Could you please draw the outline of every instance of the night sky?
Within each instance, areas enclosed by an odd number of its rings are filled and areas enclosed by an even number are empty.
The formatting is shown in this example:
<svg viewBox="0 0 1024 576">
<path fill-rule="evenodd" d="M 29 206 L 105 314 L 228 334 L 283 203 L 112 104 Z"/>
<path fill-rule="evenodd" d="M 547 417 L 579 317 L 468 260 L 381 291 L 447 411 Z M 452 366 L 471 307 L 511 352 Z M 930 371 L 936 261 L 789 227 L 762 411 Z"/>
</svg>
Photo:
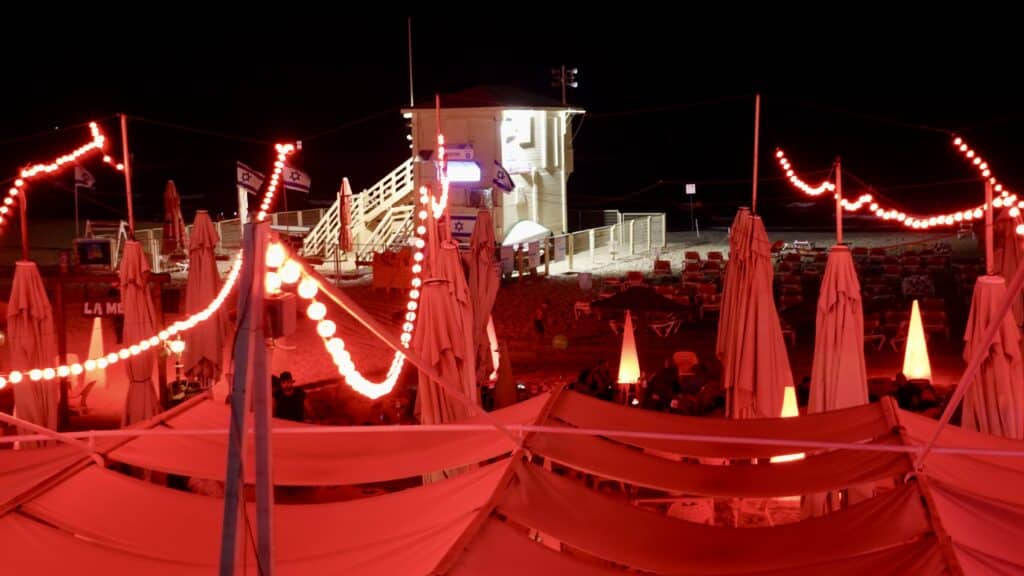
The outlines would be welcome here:
<svg viewBox="0 0 1024 576">
<path fill-rule="evenodd" d="M 836 155 L 842 155 L 848 195 L 861 192 L 866 184 L 904 210 L 930 211 L 979 203 L 983 189 L 951 148 L 949 130 L 967 136 L 1009 186 L 1024 185 L 1019 131 L 1024 125 L 1019 80 L 1022 51 L 997 14 L 899 14 L 861 6 L 835 14 L 752 14 L 740 8 L 719 15 L 695 11 L 539 17 L 510 13 L 457 21 L 458 16 L 413 18 L 415 85 L 417 101 L 479 85 L 510 85 L 551 99 L 560 96 L 550 85 L 550 68 L 563 63 L 580 68 L 580 88 L 570 91 L 570 103 L 589 111 L 575 126 L 576 172 L 570 180 L 570 208 L 614 208 L 668 211 L 676 228 L 689 225 L 682 185 L 698 183 L 698 211 L 706 225 L 730 220 L 735 206 L 746 202 L 750 189 L 754 92 L 762 92 L 761 209 L 770 225 L 827 224 L 828 202 L 804 212 L 789 204 L 804 199 L 781 183 L 771 156 L 775 146 L 785 147 L 795 165 L 804 172 L 827 169 Z M 341 18 L 295 12 L 296 30 L 274 27 L 267 38 L 249 14 L 241 25 L 196 19 L 158 24 L 150 21 L 98 34 L 95 45 L 74 65 L 33 72 L 5 88 L 0 137 L 0 179 L 11 177 L 24 162 L 53 156 L 86 140 L 85 128 L 53 131 L 101 117 L 107 134 L 116 137 L 116 111 L 134 115 L 131 134 L 139 218 L 160 220 L 162 184 L 169 177 L 177 182 L 189 221 L 196 207 L 229 212 L 234 209 L 234 161 L 265 168 L 271 159 L 269 141 L 302 138 L 305 148 L 295 163 L 313 174 L 312 200 L 331 200 L 342 176 L 349 176 L 356 190 L 370 185 L 408 155 L 405 125 L 397 110 L 409 102 L 405 16 Z M 85 216 L 111 218 L 124 209 L 123 184 L 94 160 L 86 165 L 99 179 L 99 189 L 83 207 Z M 70 217 L 70 173 L 32 189 L 32 216 Z M 5 46 L 6 71 L 30 69 L 51 59 L 22 43 Z M 74 34 L 46 40 L 73 53 Z M 128 64 L 114 67 L 113 60 L 127 44 L 132 55 Z M 289 207 L 302 206 L 302 197 L 292 193 Z"/>
</svg>

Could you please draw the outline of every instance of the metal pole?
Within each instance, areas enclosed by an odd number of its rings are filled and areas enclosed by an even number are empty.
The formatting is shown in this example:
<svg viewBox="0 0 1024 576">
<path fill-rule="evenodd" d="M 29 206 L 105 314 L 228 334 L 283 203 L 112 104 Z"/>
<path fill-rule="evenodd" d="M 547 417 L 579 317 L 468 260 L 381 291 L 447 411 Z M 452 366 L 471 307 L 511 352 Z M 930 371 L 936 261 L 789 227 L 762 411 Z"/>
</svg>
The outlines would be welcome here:
<svg viewBox="0 0 1024 576">
<path fill-rule="evenodd" d="M 754 138 L 753 167 L 752 202 L 751 213 L 756 215 L 757 201 L 758 173 L 758 159 L 759 137 L 760 101 L 760 93 L 755 94 L 755 115 Z"/>
<path fill-rule="evenodd" d="M 58 361 L 60 365 L 67 365 L 67 324 L 64 307 L 63 278 L 59 278 L 53 285 L 54 297 L 53 311 L 57 334 Z M 58 420 L 57 430 L 67 430 L 69 422 L 68 400 L 69 388 L 69 379 L 66 377 L 59 380 Z M 59 274 L 63 275 L 62 270 Z"/>
<path fill-rule="evenodd" d="M 413 85 L 413 60 L 412 37 L 412 21 L 411 16 L 407 18 L 407 37 L 408 57 L 409 87 L 410 107 L 414 107 L 415 105 Z"/>
<path fill-rule="evenodd" d="M 985 181 L 985 256 L 986 274 L 990 275 L 994 274 L 994 265 L 993 228 L 993 187 L 990 181 Z"/>
<path fill-rule="evenodd" d="M 566 67 L 563 63 L 560 68 L 561 99 L 562 104 L 563 108 L 567 106 L 567 88 Z"/>
<path fill-rule="evenodd" d="M 592 227 L 588 232 L 588 237 L 590 253 L 591 268 L 593 268 L 595 260 L 595 232 Z"/>
<path fill-rule="evenodd" d="M 79 213 L 79 186 L 77 183 L 74 187 L 74 203 L 75 225 L 75 237 L 78 238 L 80 237 Z"/>
<path fill-rule="evenodd" d="M 22 187 L 20 194 L 20 199 L 19 203 L 20 211 L 20 220 L 22 252 L 22 259 L 27 261 L 30 259 L 29 254 L 29 244 L 27 222 L 27 191 L 26 187 Z"/>
<path fill-rule="evenodd" d="M 696 227 L 694 214 L 693 199 L 693 195 L 688 195 L 690 209 L 691 215 L 691 231 L 695 231 Z"/>
<path fill-rule="evenodd" d="M 569 232 L 567 241 L 568 247 L 568 269 L 571 270 L 573 269 L 574 250 L 574 234 Z"/>
<path fill-rule="evenodd" d="M 842 216 L 843 214 L 842 201 L 842 181 L 841 160 L 837 155 L 835 166 L 836 166 L 836 192 L 835 196 L 836 224 L 836 244 L 843 244 Z"/>
<path fill-rule="evenodd" d="M 652 224 L 652 216 L 646 216 L 647 243 L 647 253 L 650 254 L 652 247 L 652 232 L 651 228 Z"/>
<path fill-rule="evenodd" d="M 271 428 L 272 406 L 268 353 L 265 343 L 264 308 L 265 258 L 255 257 L 254 275 L 248 321 L 250 338 L 253 354 L 250 358 L 251 366 L 251 388 L 253 392 L 255 436 L 255 476 L 257 531 L 257 542 L 259 573 L 263 576 L 273 576 L 273 511 L 274 501 L 272 467 L 272 443 Z M 265 222 L 255 225 L 255 255 L 266 254 L 269 228 Z"/>
<path fill-rule="evenodd" d="M 265 248 L 268 225 L 264 222 L 245 224 L 243 231 L 243 267 L 240 277 L 238 310 L 239 324 L 234 353 L 234 372 L 232 381 L 230 425 L 220 562 L 220 576 L 234 576 L 237 551 L 242 492 L 244 482 L 243 465 L 246 414 L 249 406 L 246 397 L 247 383 L 252 383 L 256 405 L 256 444 L 257 528 L 257 555 L 261 573 L 267 574 L 272 566 L 269 525 L 272 502 L 268 453 L 260 453 L 270 449 L 267 426 L 269 418 L 269 382 L 266 371 L 266 350 L 263 338 L 263 292 L 264 266 L 262 255 Z"/>
<path fill-rule="evenodd" d="M 134 240 L 134 221 L 133 202 L 131 180 L 131 161 L 129 152 L 127 115 L 121 113 L 120 117 L 122 142 L 124 174 L 125 178 L 129 226 L 129 237 Z"/>
</svg>

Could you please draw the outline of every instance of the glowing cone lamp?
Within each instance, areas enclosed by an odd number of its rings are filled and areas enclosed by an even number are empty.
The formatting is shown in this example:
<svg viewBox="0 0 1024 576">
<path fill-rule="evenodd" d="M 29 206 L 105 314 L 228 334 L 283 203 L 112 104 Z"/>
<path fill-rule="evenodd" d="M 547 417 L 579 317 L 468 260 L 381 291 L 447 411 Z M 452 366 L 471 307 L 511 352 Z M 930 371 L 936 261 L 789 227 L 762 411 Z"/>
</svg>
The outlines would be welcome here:
<svg viewBox="0 0 1024 576">
<path fill-rule="evenodd" d="M 622 385 L 630 385 L 638 383 L 640 376 L 640 369 L 631 316 L 630 312 L 627 311 L 624 324 L 623 333 L 623 342 L 621 351 L 617 382 Z"/>
<path fill-rule="evenodd" d="M 784 389 L 784 400 L 781 418 L 788 418 L 800 416 L 794 386 L 790 385 Z M 806 456 L 803 452 L 798 454 L 791 454 L 772 457 L 769 462 L 773 463 L 788 462 L 802 459 Z"/>
<path fill-rule="evenodd" d="M 489 317 L 486 330 L 489 344 L 493 369 L 489 377 L 489 381 L 496 381 L 498 374 L 498 368 L 500 360 L 500 354 L 493 321 L 493 317 Z"/>
<path fill-rule="evenodd" d="M 918 301 L 914 299 L 913 303 L 909 327 L 906 342 L 902 372 L 907 379 L 931 380 L 931 369 Z"/>
<path fill-rule="evenodd" d="M 92 359 L 105 357 L 104 347 L 102 317 L 94 317 L 93 324 L 91 332 L 87 357 Z M 88 377 L 96 381 L 96 386 L 102 387 L 106 387 L 106 370 L 98 368 Z"/>
</svg>

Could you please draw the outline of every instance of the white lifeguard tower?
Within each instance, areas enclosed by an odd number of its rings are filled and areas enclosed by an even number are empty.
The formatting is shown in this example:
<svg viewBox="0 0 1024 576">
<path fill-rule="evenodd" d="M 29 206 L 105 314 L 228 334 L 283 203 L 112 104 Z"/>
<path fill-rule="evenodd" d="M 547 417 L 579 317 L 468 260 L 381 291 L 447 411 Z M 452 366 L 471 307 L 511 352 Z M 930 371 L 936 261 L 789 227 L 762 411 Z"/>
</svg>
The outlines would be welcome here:
<svg viewBox="0 0 1024 576">
<path fill-rule="evenodd" d="M 478 210 L 485 208 L 492 210 L 496 238 L 503 241 L 515 225 L 525 222 L 531 224 L 516 229 L 536 229 L 535 223 L 558 235 L 568 230 L 566 182 L 572 170 L 571 118 L 584 111 L 518 92 L 514 89 L 476 88 L 441 98 L 441 127 L 446 139 L 449 178 L 451 182 L 449 200 L 453 237 L 468 243 Z M 340 255 L 343 260 L 368 261 L 372 253 L 404 246 L 412 233 L 415 192 L 421 184 L 434 184 L 436 179 L 436 110 L 432 102 L 401 110 L 409 125 L 410 157 L 374 186 L 354 195 L 351 216 L 354 253 Z M 337 249 L 338 225 L 338 205 L 336 201 L 306 238 L 303 251 L 306 255 L 333 258 Z M 507 171 L 506 189 L 494 182 L 500 165 Z"/>
<path fill-rule="evenodd" d="M 457 239 L 468 241 L 477 210 L 487 208 L 493 212 L 496 238 L 501 241 L 518 222 L 531 221 L 558 235 L 568 230 L 566 183 L 572 169 L 571 117 L 584 112 L 509 90 L 478 88 L 441 98 L 441 127 L 446 139 L 453 234 Z M 403 114 L 410 122 L 412 151 L 419 167 L 415 172 L 416 185 L 433 180 L 435 172 L 432 160 L 436 160 L 436 112 L 433 105 L 403 110 Z M 511 189 L 507 190 L 495 182 L 500 165 L 508 172 Z"/>
</svg>

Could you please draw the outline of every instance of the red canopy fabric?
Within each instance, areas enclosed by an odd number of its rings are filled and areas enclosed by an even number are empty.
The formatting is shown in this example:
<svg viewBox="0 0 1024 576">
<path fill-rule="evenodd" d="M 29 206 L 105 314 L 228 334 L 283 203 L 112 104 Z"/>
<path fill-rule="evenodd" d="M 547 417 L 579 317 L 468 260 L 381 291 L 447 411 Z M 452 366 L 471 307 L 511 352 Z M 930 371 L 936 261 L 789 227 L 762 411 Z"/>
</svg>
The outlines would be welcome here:
<svg viewBox="0 0 1024 576">
<path fill-rule="evenodd" d="M 150 294 L 147 279 L 149 268 L 139 242 L 134 240 L 128 240 L 125 244 L 120 267 L 120 290 L 124 317 L 123 340 L 127 343 L 134 343 L 151 337 L 157 333 L 154 308 Z M 145 352 L 129 357 L 125 362 L 128 379 L 128 389 L 122 422 L 125 426 L 148 419 L 159 411 L 159 401 L 155 391 L 153 380 L 153 372 L 155 365 L 155 352 L 152 348 Z"/>
<path fill-rule="evenodd" d="M 780 416 L 785 388 L 792 385 L 792 374 L 772 291 L 773 268 L 769 241 L 760 217 L 751 215 L 748 225 L 738 224 L 740 237 L 736 241 L 736 252 L 731 252 L 728 267 L 733 267 L 733 260 L 738 260 L 736 270 L 727 274 L 726 283 L 736 283 L 734 296 L 730 289 L 731 309 L 720 328 L 727 331 L 718 343 L 723 366 L 722 378 L 727 400 L 727 413 L 734 418 L 763 418 Z"/>
<path fill-rule="evenodd" d="M 1000 322 L 1000 327 L 970 388 L 964 397 L 962 421 L 964 427 L 999 436 L 1024 440 L 1024 364 L 1022 360 L 1019 329 L 1012 315 L 996 317 L 1000 305 L 1006 294 L 1005 279 L 1001 276 L 981 276 L 975 283 L 970 313 L 964 336 L 965 345 L 963 356 L 968 363 L 981 344 L 980 340 L 988 326 L 993 322 Z"/>
<path fill-rule="evenodd" d="M 189 269 L 186 290 L 186 314 L 191 315 L 200 312 L 214 300 L 221 287 L 221 280 L 217 265 L 215 251 L 220 238 L 206 210 L 196 212 L 189 248 Z M 212 314 L 209 318 L 185 334 L 185 347 L 183 362 L 185 371 L 198 377 L 205 382 L 210 383 L 218 379 L 222 371 L 225 342 L 228 332 L 227 318 L 222 308 Z"/>
<path fill-rule="evenodd" d="M 24 420 L 53 429 L 57 429 L 59 390 L 58 380 L 31 381 L 27 372 L 37 368 L 41 369 L 54 366 L 57 358 L 56 333 L 54 327 L 53 314 L 38 267 L 31 261 L 23 260 L 16 263 L 7 310 L 7 334 L 10 369 L 25 372 L 23 380 L 14 387 L 15 415 Z M 23 429 L 22 433 L 32 433 Z"/>
</svg>

